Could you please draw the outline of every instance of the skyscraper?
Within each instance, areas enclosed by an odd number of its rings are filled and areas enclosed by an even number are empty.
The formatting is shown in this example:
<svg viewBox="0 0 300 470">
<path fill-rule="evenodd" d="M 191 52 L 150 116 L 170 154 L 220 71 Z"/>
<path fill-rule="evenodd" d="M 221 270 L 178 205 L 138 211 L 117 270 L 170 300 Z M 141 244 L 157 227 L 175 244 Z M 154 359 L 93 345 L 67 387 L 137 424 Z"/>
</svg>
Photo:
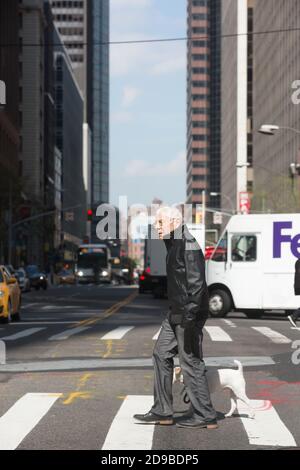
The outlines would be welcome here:
<svg viewBox="0 0 300 470">
<path fill-rule="evenodd" d="M 96 206 L 100 203 L 109 201 L 109 43 L 109 0 L 90 0 L 87 5 L 87 57 L 86 62 L 87 66 L 86 105 L 87 121 L 91 131 L 92 154 L 91 163 L 92 161 L 91 193 L 92 205 Z"/>
<path fill-rule="evenodd" d="M 254 204 L 255 210 L 262 211 L 287 212 L 299 212 L 300 206 L 300 177 L 296 174 L 292 179 L 290 171 L 290 165 L 300 163 L 299 135 L 291 130 L 281 129 L 272 136 L 261 135 L 256 131 L 264 124 L 271 124 L 300 130 L 299 78 L 300 16 L 300 4 L 298 0 L 265 0 L 254 2 L 253 26 L 255 31 L 261 34 L 254 34 L 253 43 L 254 64 L 253 69 L 253 159 L 254 181 Z M 275 31 L 276 33 L 263 34 L 264 31 Z"/>
<path fill-rule="evenodd" d="M 85 74 L 84 70 L 85 32 L 86 1 L 76 1 L 66 0 L 62 1 L 50 0 L 52 8 L 52 12 L 56 26 L 59 32 L 63 42 L 68 51 L 72 66 L 79 85 L 82 90 L 84 90 L 84 84 Z"/>
<path fill-rule="evenodd" d="M 206 191 L 208 204 L 211 204 L 209 197 L 210 190 L 219 193 L 220 189 L 220 89 L 221 85 L 220 72 L 220 13 L 221 9 L 220 0 L 188 0 L 188 65 L 187 88 L 187 201 L 193 205 L 202 203 L 202 192 Z M 218 202 L 214 200 L 214 205 Z"/>
<path fill-rule="evenodd" d="M 69 0 L 61 1 L 51 0 L 54 15 L 56 24 L 63 41 L 69 53 L 73 69 L 85 98 L 84 111 L 83 141 L 85 166 L 84 170 L 85 188 L 87 192 L 87 205 L 93 208 L 93 213 L 101 202 L 109 202 L 109 43 L 109 0 L 91 0 L 73 1 Z M 95 237 L 95 226 L 96 220 L 93 220 L 92 233 Z"/>
<path fill-rule="evenodd" d="M 222 120 L 221 133 L 221 146 L 222 150 L 221 167 L 221 180 L 222 206 L 229 208 L 228 201 L 231 201 L 231 208 L 241 212 L 246 211 L 243 205 L 243 200 L 249 201 L 252 190 L 253 179 L 252 162 L 253 147 L 252 143 L 253 127 L 253 105 L 252 101 L 253 91 L 253 0 L 241 0 L 237 2 L 233 0 L 222 0 L 222 61 L 221 116 Z"/>
<path fill-rule="evenodd" d="M 0 241 L 0 264 L 6 261 L 10 261 L 8 255 L 9 236 L 5 220 L 5 215 L 7 210 L 12 209 L 9 199 L 12 199 L 13 186 L 15 186 L 14 191 L 14 196 L 17 197 L 17 191 L 15 183 L 18 179 L 19 173 L 19 162 L 18 157 L 20 141 L 19 134 L 19 77 L 20 73 L 19 60 L 19 42 L 18 34 L 19 22 L 18 9 L 19 5 L 17 0 L 2 0 L 0 3 L 0 79 L 2 83 L 3 90 L 6 89 L 6 104 L 2 109 L 0 106 Z M 13 216 L 11 210 L 9 217 Z"/>
</svg>

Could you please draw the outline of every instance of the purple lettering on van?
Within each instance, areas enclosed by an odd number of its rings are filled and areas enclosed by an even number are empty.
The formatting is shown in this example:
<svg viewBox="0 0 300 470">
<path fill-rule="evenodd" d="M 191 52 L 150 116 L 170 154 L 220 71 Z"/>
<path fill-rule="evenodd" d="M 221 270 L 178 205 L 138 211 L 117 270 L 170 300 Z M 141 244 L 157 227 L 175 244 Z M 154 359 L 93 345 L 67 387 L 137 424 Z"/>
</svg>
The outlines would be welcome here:
<svg viewBox="0 0 300 470">
<path fill-rule="evenodd" d="M 283 235 L 282 232 L 283 229 L 292 229 L 293 225 L 292 222 L 274 222 L 273 233 L 273 258 L 281 258 L 281 244 L 284 243 L 291 243 L 292 237 L 289 235 Z M 297 251 L 297 249 L 298 245 L 296 241 L 295 251 Z M 295 255 L 296 257 L 299 255 Z"/>
<path fill-rule="evenodd" d="M 293 238 L 292 239 L 291 246 L 291 250 L 293 254 L 296 258 L 300 258 L 300 233 Z"/>
</svg>

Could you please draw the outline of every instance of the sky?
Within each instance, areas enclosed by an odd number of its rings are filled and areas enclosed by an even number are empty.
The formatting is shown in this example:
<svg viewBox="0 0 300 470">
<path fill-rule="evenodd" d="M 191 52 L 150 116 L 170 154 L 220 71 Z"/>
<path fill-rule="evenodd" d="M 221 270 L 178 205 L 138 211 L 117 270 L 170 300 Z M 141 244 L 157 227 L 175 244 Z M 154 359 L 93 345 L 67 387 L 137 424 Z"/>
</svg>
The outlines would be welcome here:
<svg viewBox="0 0 300 470">
<path fill-rule="evenodd" d="M 150 204 L 155 196 L 169 204 L 179 203 L 186 200 L 186 167 L 185 163 L 186 147 L 186 41 L 181 42 L 125 45 L 112 45 L 110 53 L 110 199 L 112 204 L 118 205 L 118 195 L 127 196 L 129 204 Z M 115 41 L 176 37 L 186 37 L 186 0 L 110 0 L 111 11 L 110 40 Z"/>
</svg>

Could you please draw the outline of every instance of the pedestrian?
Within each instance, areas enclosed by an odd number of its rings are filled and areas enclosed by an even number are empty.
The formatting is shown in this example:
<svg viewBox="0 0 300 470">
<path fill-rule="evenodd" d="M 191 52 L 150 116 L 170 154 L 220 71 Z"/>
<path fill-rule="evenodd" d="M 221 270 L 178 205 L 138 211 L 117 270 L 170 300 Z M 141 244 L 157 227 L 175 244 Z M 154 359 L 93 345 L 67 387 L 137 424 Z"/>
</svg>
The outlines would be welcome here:
<svg viewBox="0 0 300 470">
<path fill-rule="evenodd" d="M 173 401 L 172 390 L 174 358 L 178 353 L 183 374 L 184 382 L 190 402 L 190 411 L 179 419 L 176 426 L 187 428 L 205 428 L 214 429 L 218 427 L 215 410 L 212 405 L 206 377 L 206 370 L 202 352 L 203 327 L 208 317 L 208 291 L 205 276 L 205 260 L 199 245 L 182 222 L 182 218 L 178 208 L 162 207 L 157 212 L 155 224 L 160 239 L 164 240 L 167 250 L 167 278 L 169 309 L 166 319 L 163 321 L 161 330 L 153 352 L 154 374 L 154 403 L 150 411 L 143 415 L 133 415 L 137 421 L 148 424 L 170 425 L 174 423 L 173 414 Z"/>
<path fill-rule="evenodd" d="M 296 296 L 300 296 L 300 258 L 296 261 L 295 268 L 294 288 L 294 291 Z M 300 308 L 297 309 L 297 310 L 292 313 L 292 315 L 288 315 L 287 319 L 288 318 L 291 324 L 295 327 L 297 327 L 296 323 L 300 316 Z"/>
</svg>

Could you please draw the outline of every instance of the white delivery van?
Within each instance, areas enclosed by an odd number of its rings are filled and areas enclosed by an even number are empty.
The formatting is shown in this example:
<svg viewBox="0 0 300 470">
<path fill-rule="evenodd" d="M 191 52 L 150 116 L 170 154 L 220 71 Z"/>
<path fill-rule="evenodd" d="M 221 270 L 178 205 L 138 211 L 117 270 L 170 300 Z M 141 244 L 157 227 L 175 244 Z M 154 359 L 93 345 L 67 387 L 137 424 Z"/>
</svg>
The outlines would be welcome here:
<svg viewBox="0 0 300 470">
<path fill-rule="evenodd" d="M 258 317 L 266 310 L 282 310 L 289 311 L 300 307 L 300 297 L 294 296 L 294 280 L 295 264 L 300 255 L 300 214 L 265 214 L 261 215 L 236 215 L 231 218 L 211 258 L 207 263 L 207 279 L 210 295 L 210 312 L 213 317 L 223 317 L 232 310 L 245 311 L 249 317 Z"/>
</svg>

